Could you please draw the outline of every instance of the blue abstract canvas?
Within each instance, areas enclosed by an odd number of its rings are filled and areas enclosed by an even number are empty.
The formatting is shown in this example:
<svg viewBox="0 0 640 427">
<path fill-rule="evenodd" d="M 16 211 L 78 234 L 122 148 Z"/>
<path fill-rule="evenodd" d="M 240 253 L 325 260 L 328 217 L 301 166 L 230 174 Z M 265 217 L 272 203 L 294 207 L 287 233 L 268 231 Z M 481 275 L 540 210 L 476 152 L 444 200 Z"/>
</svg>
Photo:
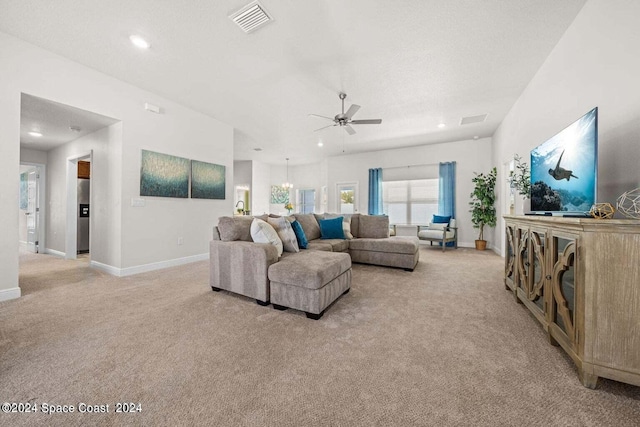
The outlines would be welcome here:
<svg viewBox="0 0 640 427">
<path fill-rule="evenodd" d="M 174 156 L 145 150 L 142 150 L 141 165 L 140 196 L 164 197 L 187 198 L 189 189 L 189 160 L 184 158 Z"/>
<path fill-rule="evenodd" d="M 203 199 L 225 199 L 226 175 L 226 166 L 215 164 L 192 160 L 191 163 L 191 197 Z"/>
</svg>

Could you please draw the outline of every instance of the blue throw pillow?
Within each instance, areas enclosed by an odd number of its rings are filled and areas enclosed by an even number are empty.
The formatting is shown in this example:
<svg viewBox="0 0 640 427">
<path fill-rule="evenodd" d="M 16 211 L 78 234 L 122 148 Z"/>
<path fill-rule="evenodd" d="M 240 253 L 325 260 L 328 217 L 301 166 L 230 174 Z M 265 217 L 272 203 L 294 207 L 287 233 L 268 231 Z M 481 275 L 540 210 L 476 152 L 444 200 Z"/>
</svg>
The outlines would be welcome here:
<svg viewBox="0 0 640 427">
<path fill-rule="evenodd" d="M 451 219 L 451 216 L 445 216 L 433 215 L 433 218 L 432 223 L 449 223 Z"/>
<path fill-rule="evenodd" d="M 298 243 L 299 248 L 302 249 L 307 249 L 308 243 L 308 241 L 300 223 L 296 220 L 291 223 L 292 228 L 296 236 Z"/>
<path fill-rule="evenodd" d="M 322 239 L 345 239 L 343 228 L 343 217 L 336 217 L 338 218 L 327 219 L 323 219 L 319 221 L 320 230 Z"/>
</svg>

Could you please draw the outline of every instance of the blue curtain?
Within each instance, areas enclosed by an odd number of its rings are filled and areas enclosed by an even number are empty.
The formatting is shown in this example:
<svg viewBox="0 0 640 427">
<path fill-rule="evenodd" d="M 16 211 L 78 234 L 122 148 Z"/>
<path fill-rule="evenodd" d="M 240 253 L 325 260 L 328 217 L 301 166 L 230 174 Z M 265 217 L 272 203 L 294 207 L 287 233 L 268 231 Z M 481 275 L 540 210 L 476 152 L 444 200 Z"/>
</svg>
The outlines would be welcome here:
<svg viewBox="0 0 640 427">
<path fill-rule="evenodd" d="M 439 215 L 446 216 L 451 216 L 451 218 L 455 218 L 455 162 L 439 163 L 439 194 L 438 207 Z M 452 247 L 456 244 L 453 242 L 447 242 L 446 245 Z M 439 245 L 443 245 L 441 241 Z"/>
<path fill-rule="evenodd" d="M 456 162 L 439 163 L 439 194 L 438 207 L 439 215 L 446 216 L 451 216 L 451 218 L 455 218 L 455 172 Z"/>
<path fill-rule="evenodd" d="M 369 170 L 369 192 L 368 213 L 371 215 L 380 215 L 383 213 L 382 200 L 382 168 L 374 168 Z"/>
</svg>

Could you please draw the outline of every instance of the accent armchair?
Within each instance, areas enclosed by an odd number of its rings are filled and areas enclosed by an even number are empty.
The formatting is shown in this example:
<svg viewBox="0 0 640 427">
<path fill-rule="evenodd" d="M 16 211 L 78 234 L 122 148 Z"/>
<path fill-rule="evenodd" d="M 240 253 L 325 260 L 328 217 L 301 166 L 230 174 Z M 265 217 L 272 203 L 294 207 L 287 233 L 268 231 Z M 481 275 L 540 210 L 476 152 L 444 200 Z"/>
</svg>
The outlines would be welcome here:
<svg viewBox="0 0 640 427">
<path fill-rule="evenodd" d="M 454 248 L 457 248 L 457 228 L 455 219 L 451 219 L 448 223 L 431 223 L 427 226 L 418 226 L 418 238 L 421 240 L 425 240 L 430 241 L 430 245 L 432 246 L 434 241 L 441 243 L 443 252 L 445 251 L 448 242 L 454 242 Z"/>
</svg>

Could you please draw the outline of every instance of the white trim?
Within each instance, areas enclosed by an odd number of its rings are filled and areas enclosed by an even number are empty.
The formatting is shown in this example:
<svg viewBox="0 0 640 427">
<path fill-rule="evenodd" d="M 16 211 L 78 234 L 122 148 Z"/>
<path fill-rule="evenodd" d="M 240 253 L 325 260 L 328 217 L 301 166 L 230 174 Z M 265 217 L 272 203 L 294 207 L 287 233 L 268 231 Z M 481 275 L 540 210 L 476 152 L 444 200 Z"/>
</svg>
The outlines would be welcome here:
<svg viewBox="0 0 640 427">
<path fill-rule="evenodd" d="M 209 253 L 204 253 L 187 257 L 179 258 L 142 265 L 124 268 L 119 268 L 94 261 L 90 261 L 90 266 L 101 270 L 118 277 L 123 277 L 167 268 L 192 263 L 209 259 Z"/>
<path fill-rule="evenodd" d="M 122 277 L 121 270 L 122 269 L 105 264 L 95 261 L 91 260 L 90 263 L 90 267 L 92 267 L 118 277 Z"/>
<path fill-rule="evenodd" d="M 63 252 L 55 250 L 49 248 L 45 248 L 44 251 L 45 254 L 48 254 L 63 258 L 66 258 L 66 254 Z"/>
<path fill-rule="evenodd" d="M 20 298 L 21 294 L 21 290 L 18 286 L 13 288 L 5 289 L 4 290 L 0 290 L 0 302 L 15 299 Z"/>
</svg>

